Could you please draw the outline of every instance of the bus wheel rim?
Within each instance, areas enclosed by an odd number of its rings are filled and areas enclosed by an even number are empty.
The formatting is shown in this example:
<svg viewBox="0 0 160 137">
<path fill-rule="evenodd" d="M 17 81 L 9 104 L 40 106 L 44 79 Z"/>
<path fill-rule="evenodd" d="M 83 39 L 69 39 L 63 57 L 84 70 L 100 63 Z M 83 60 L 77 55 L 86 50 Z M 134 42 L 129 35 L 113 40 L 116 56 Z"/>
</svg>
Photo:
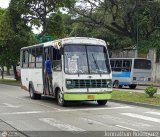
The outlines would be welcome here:
<svg viewBox="0 0 160 137">
<path fill-rule="evenodd" d="M 33 91 L 31 87 L 30 90 L 30 96 L 33 97 Z"/>
<path fill-rule="evenodd" d="M 62 93 L 63 92 L 59 91 L 58 99 L 60 104 L 62 104 L 63 100 Z"/>
</svg>

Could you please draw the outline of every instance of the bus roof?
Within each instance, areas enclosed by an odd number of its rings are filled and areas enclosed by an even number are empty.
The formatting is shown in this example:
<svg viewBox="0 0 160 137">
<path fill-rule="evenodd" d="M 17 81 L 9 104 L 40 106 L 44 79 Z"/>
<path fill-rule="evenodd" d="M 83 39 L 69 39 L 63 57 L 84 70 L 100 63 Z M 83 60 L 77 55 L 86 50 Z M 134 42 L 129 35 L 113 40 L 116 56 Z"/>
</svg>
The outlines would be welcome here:
<svg viewBox="0 0 160 137">
<path fill-rule="evenodd" d="M 67 38 L 59 39 L 52 41 L 39 44 L 26 47 L 21 48 L 21 49 L 32 48 L 30 47 L 44 46 L 48 46 L 52 45 L 57 42 L 61 42 L 63 44 L 80 44 L 78 43 L 85 44 L 99 45 L 103 45 L 106 46 L 106 44 L 104 40 L 99 39 L 95 38 L 83 37 L 69 37 Z"/>
</svg>

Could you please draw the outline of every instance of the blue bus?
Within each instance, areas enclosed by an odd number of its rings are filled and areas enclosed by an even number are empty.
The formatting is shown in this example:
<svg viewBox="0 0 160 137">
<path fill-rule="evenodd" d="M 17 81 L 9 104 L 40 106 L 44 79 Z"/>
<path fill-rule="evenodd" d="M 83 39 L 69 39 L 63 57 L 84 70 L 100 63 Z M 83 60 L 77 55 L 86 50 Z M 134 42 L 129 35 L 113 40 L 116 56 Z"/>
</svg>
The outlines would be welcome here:
<svg viewBox="0 0 160 137">
<path fill-rule="evenodd" d="M 118 88 L 122 88 L 124 86 L 129 86 L 130 89 L 135 89 L 138 84 L 149 84 L 151 81 L 151 75 L 152 69 L 151 64 L 151 60 L 140 58 L 110 58 L 110 62 L 112 71 L 112 77 L 113 87 Z"/>
</svg>

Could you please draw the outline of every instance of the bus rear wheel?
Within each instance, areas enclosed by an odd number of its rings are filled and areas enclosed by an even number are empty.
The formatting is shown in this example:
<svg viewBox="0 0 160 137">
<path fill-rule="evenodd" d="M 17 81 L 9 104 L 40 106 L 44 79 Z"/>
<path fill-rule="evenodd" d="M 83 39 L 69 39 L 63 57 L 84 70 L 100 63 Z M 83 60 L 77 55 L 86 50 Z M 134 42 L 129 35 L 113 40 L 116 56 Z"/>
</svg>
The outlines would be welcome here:
<svg viewBox="0 0 160 137">
<path fill-rule="evenodd" d="M 130 85 L 129 86 L 130 89 L 135 89 L 136 87 L 136 85 L 134 84 L 132 84 Z"/>
<path fill-rule="evenodd" d="M 63 97 L 62 91 L 59 89 L 58 89 L 57 94 L 56 98 L 57 96 L 57 101 L 58 105 L 63 106 L 67 105 L 66 104 L 66 102 Z"/>
<path fill-rule="evenodd" d="M 107 102 L 107 100 L 97 100 L 98 105 L 105 105 Z"/>
</svg>

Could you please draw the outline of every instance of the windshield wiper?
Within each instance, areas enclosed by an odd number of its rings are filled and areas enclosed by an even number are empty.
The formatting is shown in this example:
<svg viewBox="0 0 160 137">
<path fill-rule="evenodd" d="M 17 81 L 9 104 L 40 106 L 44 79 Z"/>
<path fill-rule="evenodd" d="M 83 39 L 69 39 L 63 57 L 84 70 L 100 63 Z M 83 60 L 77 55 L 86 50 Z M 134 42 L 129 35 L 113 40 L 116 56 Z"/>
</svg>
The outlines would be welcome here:
<svg viewBox="0 0 160 137">
<path fill-rule="evenodd" d="M 92 52 L 92 56 L 96 67 L 96 70 L 97 68 L 99 73 L 100 71 L 100 70 L 96 60 Z M 101 72 L 100 75 L 101 77 Z"/>
</svg>

